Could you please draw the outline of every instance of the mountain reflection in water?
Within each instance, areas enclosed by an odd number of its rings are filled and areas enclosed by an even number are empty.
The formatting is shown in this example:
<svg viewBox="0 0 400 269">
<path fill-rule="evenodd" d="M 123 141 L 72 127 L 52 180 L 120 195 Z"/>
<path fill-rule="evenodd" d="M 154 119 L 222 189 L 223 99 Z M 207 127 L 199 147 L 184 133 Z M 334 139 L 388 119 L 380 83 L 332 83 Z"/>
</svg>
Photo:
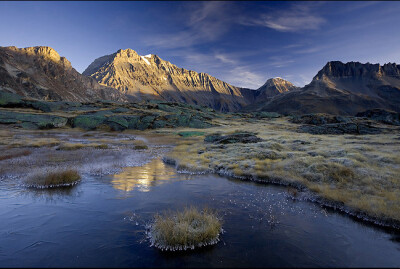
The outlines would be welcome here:
<svg viewBox="0 0 400 269">
<path fill-rule="evenodd" d="M 155 159 L 150 162 L 142 166 L 138 167 L 126 167 L 120 174 L 113 175 L 111 183 L 115 189 L 124 191 L 129 192 L 135 189 L 142 192 L 146 192 L 150 191 L 150 188 L 161 184 L 165 182 L 174 178 L 175 172 L 173 167 L 165 165 L 161 159 Z"/>
</svg>

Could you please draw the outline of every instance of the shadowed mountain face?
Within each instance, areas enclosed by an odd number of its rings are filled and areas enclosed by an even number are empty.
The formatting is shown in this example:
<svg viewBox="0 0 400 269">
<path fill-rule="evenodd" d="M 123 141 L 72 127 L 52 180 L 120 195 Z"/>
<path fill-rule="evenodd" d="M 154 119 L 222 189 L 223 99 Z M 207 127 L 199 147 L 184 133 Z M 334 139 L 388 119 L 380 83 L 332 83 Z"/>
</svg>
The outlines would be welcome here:
<svg viewBox="0 0 400 269">
<path fill-rule="evenodd" d="M 49 47 L 39 46 L 37 47 L 20 48 L 12 47 L 0 47 L 0 90 L 4 90 L 28 97 L 45 100 L 60 100 L 84 102 L 87 101 L 93 101 L 101 99 L 119 101 L 123 102 L 127 101 L 127 97 L 114 89 L 100 85 L 93 79 L 82 75 L 72 68 L 70 63 L 66 58 L 62 57 L 53 49 Z"/>
<path fill-rule="evenodd" d="M 345 64 L 338 61 L 333 62 L 328 62 L 325 66 L 313 79 L 311 83 L 302 88 L 287 92 L 274 97 L 264 104 L 256 104 L 252 109 L 258 111 L 274 111 L 286 114 L 292 113 L 299 114 L 320 112 L 325 113 L 347 115 L 354 115 L 359 112 L 369 109 L 381 108 L 400 112 L 400 66 L 398 65 L 389 63 L 382 66 L 378 64 L 362 64 L 358 62 L 350 62 Z"/>
<path fill-rule="evenodd" d="M 123 93 L 135 96 L 138 100 L 145 99 L 159 99 L 163 100 L 208 106 L 220 111 L 235 111 L 246 105 L 250 104 L 254 98 L 254 90 L 239 88 L 217 79 L 204 73 L 199 73 L 181 68 L 161 59 L 157 55 L 151 54 L 143 56 L 138 55 L 134 50 L 127 49 L 125 50 L 120 50 L 116 53 L 98 58 L 83 72 L 83 74 L 92 77 L 101 84 L 117 89 Z"/>
</svg>

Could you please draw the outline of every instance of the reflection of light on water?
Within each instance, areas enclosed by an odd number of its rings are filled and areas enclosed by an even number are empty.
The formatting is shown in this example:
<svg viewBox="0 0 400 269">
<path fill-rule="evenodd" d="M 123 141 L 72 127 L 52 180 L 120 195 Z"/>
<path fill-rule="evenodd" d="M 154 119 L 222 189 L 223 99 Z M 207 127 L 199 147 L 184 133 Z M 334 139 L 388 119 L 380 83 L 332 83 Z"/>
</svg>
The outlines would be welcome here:
<svg viewBox="0 0 400 269">
<path fill-rule="evenodd" d="M 111 182 L 112 182 L 114 188 L 120 190 L 128 192 L 134 190 L 135 188 L 139 191 L 145 192 L 149 191 L 152 186 L 155 186 L 172 179 L 175 178 L 175 173 L 172 167 L 167 167 L 160 159 L 156 159 L 142 166 L 138 167 L 130 167 L 124 168 L 123 172 L 119 174 L 114 175 Z"/>
</svg>

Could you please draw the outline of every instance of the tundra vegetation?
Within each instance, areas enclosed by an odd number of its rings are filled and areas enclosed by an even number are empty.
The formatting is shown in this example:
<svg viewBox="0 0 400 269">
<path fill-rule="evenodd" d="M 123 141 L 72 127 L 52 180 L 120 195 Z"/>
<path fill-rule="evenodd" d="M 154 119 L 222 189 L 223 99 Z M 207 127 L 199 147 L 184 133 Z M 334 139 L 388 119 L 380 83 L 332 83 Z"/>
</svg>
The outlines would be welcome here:
<svg viewBox="0 0 400 269">
<path fill-rule="evenodd" d="M 76 170 L 69 169 L 67 170 L 53 171 L 42 173 L 38 173 L 31 176 L 27 181 L 28 186 L 38 188 L 45 188 L 64 187 L 71 186 L 75 184 L 80 180 L 81 176 Z"/>
<path fill-rule="evenodd" d="M 313 192 L 322 202 L 336 206 L 352 213 L 364 215 L 368 218 L 382 220 L 388 223 L 400 223 L 400 163 L 400 138 L 398 130 L 383 132 L 378 135 L 356 135 L 352 134 L 332 135 L 311 134 L 299 131 L 299 126 L 290 122 L 288 117 L 273 119 L 250 120 L 236 117 L 229 119 L 218 119 L 213 122 L 217 127 L 203 130 L 204 136 L 182 138 L 176 147 L 164 157 L 165 161 L 176 165 L 177 169 L 194 172 L 209 172 L 262 182 L 269 182 L 293 186 L 300 190 L 307 189 Z M 253 143 L 232 139 L 237 134 L 243 135 L 245 129 L 248 137 L 252 136 L 259 137 L 261 141 Z"/>
<path fill-rule="evenodd" d="M 300 190 L 310 190 L 319 201 L 336 206 L 350 213 L 366 215 L 370 218 L 388 222 L 400 223 L 400 155 L 399 114 L 389 118 L 380 111 L 375 111 L 371 117 L 366 114 L 361 117 L 345 117 L 320 115 L 292 116 L 283 117 L 276 113 L 263 112 L 222 114 L 205 107 L 156 101 L 127 104 L 121 104 L 106 102 L 84 103 L 29 101 L 20 100 L 16 102 L 4 99 L 0 109 L 0 178 L 22 174 L 28 177 L 34 172 L 43 173 L 43 169 L 74 169 L 81 173 L 103 174 L 117 172 L 124 166 L 140 165 L 156 156 L 164 155 L 164 161 L 175 164 L 178 170 L 199 173 L 214 173 L 262 182 L 290 185 Z M 168 150 L 176 145 L 174 149 L 165 155 Z M 146 139 L 137 139 L 138 134 Z"/>
<path fill-rule="evenodd" d="M 152 245 L 163 250 L 181 250 L 192 249 L 203 246 L 216 244 L 219 240 L 219 236 L 222 231 L 222 220 L 216 213 L 207 208 L 200 210 L 194 207 L 188 207 L 181 211 L 167 211 L 160 214 L 155 214 L 154 221 L 149 227 L 148 235 Z"/>
</svg>

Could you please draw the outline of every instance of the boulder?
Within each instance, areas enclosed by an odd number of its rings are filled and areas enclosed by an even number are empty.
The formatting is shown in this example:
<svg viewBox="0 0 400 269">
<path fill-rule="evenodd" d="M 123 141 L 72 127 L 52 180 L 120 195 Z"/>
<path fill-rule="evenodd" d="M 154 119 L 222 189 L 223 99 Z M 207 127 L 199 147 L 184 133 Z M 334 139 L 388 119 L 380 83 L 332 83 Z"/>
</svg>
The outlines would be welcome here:
<svg viewBox="0 0 400 269">
<path fill-rule="evenodd" d="M 318 126 L 314 125 L 304 125 L 299 128 L 299 131 L 308 133 L 313 134 L 362 134 L 360 135 L 367 134 L 378 134 L 382 132 L 382 129 L 371 125 L 372 124 L 364 123 L 351 122 L 349 123 L 339 123 L 319 125 Z"/>
<path fill-rule="evenodd" d="M 100 126 L 101 125 L 106 121 L 106 117 L 105 116 L 93 115 L 79 115 L 72 120 L 72 127 L 75 128 L 81 128 L 87 130 L 93 130 Z"/>
<path fill-rule="evenodd" d="M 222 144 L 241 143 L 256 143 L 262 141 L 262 139 L 258 137 L 253 133 L 247 132 L 243 132 L 239 133 L 236 133 L 224 136 L 219 134 L 215 134 L 207 135 L 204 140 L 206 142 L 210 142 L 218 144 Z"/>
<path fill-rule="evenodd" d="M 46 115 L 23 113 L 12 112 L 4 111 L 0 111 L 0 123 L 5 124 L 16 124 L 22 128 L 35 129 L 42 129 L 55 128 L 62 127 L 66 125 L 68 120 L 67 118 L 53 115 Z"/>
<path fill-rule="evenodd" d="M 387 124 L 394 125 L 400 125 L 400 113 L 395 112 L 382 109 L 371 109 L 373 110 L 368 110 L 356 114 L 356 117 L 364 117 L 377 121 Z"/>
</svg>

